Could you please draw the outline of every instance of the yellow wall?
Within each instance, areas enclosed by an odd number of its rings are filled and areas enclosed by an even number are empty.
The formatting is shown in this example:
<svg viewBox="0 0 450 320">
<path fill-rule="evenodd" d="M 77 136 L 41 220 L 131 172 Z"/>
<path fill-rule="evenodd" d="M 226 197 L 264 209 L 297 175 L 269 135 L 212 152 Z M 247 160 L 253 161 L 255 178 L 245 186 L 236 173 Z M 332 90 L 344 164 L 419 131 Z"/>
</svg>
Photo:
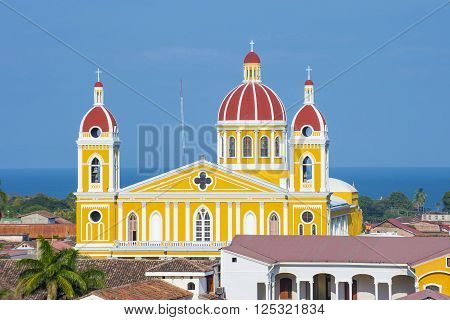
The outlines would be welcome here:
<svg viewBox="0 0 450 320">
<path fill-rule="evenodd" d="M 445 255 L 413 266 L 415 273 L 419 280 L 419 290 L 424 290 L 427 285 L 432 284 L 436 284 L 441 287 L 441 293 L 448 295 L 450 295 L 450 268 L 446 266 L 446 259 L 450 258 L 450 254 Z"/>
</svg>

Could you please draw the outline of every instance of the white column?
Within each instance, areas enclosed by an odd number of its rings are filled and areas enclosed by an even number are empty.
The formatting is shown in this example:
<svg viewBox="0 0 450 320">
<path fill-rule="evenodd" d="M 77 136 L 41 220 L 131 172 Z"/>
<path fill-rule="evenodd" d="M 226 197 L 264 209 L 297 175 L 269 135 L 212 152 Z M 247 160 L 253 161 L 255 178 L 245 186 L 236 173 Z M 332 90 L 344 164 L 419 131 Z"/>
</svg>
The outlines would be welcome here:
<svg viewBox="0 0 450 320">
<path fill-rule="evenodd" d="M 240 130 L 236 130 L 236 151 L 237 163 L 241 163 L 241 132 Z"/>
<path fill-rule="evenodd" d="M 108 154 L 109 154 L 108 165 L 109 172 L 108 187 L 108 192 L 113 192 L 114 190 L 114 168 L 113 151 L 113 147 L 110 147 Z"/>
<path fill-rule="evenodd" d="M 117 153 L 117 188 L 119 191 L 120 187 L 120 151 L 118 148 Z"/>
<path fill-rule="evenodd" d="M 310 300 L 314 300 L 313 293 L 313 287 L 314 279 L 310 279 L 312 280 L 308 281 L 309 285 L 309 288 Z"/>
<path fill-rule="evenodd" d="M 223 144 L 220 142 L 222 141 L 221 138 L 220 130 L 217 130 L 217 159 L 217 163 L 220 164 L 221 151 L 222 153 L 223 151 Z"/>
<path fill-rule="evenodd" d="M 259 223 L 259 233 L 260 235 L 264 235 L 264 220 L 265 222 L 264 215 L 264 202 L 260 202 Z"/>
<path fill-rule="evenodd" d="M 228 151 L 228 146 L 227 148 L 228 142 L 226 132 L 226 130 L 221 131 L 223 132 L 224 141 L 223 148 L 223 164 L 225 164 L 227 163 Z"/>
<path fill-rule="evenodd" d="M 82 162 L 83 164 L 82 157 L 82 147 L 80 146 L 79 145 L 77 150 L 78 158 L 78 183 L 77 192 L 82 192 L 82 182 L 83 184 L 82 177 L 83 177 L 82 172 Z"/>
<path fill-rule="evenodd" d="M 258 164 L 259 155 L 260 147 L 258 131 L 256 130 L 254 130 L 253 148 L 254 164 Z"/>
<path fill-rule="evenodd" d="M 375 291 L 374 289 L 375 296 L 375 300 L 379 300 L 378 285 L 378 283 L 375 279 L 374 281 L 374 287 Z"/>
<path fill-rule="evenodd" d="M 123 202 L 118 202 L 118 214 L 117 219 L 118 231 L 118 235 L 117 237 L 119 241 L 122 241 L 123 239 Z"/>
<path fill-rule="evenodd" d="M 147 219 L 146 206 L 146 202 L 142 202 L 141 217 L 141 228 L 142 232 L 141 237 L 141 241 L 147 241 Z"/>
<path fill-rule="evenodd" d="M 215 236 L 213 236 L 213 241 L 219 241 L 221 240 L 220 229 L 220 213 L 221 215 L 220 206 L 220 202 L 216 202 L 216 216 L 215 227 L 216 233 L 215 231 Z"/>
<path fill-rule="evenodd" d="M 170 241 L 170 204 L 171 203 L 167 202 L 165 204 L 165 235 L 164 237 L 165 241 Z"/>
<path fill-rule="evenodd" d="M 388 292 L 389 296 L 388 300 L 392 300 L 392 281 L 389 281 L 388 284 Z"/>
<path fill-rule="evenodd" d="M 337 278 L 334 278 L 334 282 L 335 294 L 334 299 L 331 300 L 339 300 L 339 295 L 338 297 L 339 291 L 338 293 L 339 288 L 338 283 L 336 279 Z"/>
<path fill-rule="evenodd" d="M 285 202 L 283 204 L 283 233 L 284 235 L 288 235 L 288 204 L 289 203 Z"/>
<path fill-rule="evenodd" d="M 178 204 L 179 203 L 175 202 L 173 204 L 173 213 L 174 217 L 173 222 L 173 231 L 174 235 L 173 237 L 173 241 L 178 241 Z"/>
<path fill-rule="evenodd" d="M 353 295 L 352 288 L 353 290 L 352 282 L 354 281 L 350 280 L 348 281 L 347 281 L 349 296 L 349 300 L 352 300 L 353 299 Z M 356 295 L 357 297 L 357 292 L 355 293 Z"/>
<path fill-rule="evenodd" d="M 191 219 L 190 210 L 190 204 L 191 203 L 187 202 L 185 204 L 185 227 L 186 237 L 186 241 L 191 241 L 190 231 L 191 231 L 190 223 Z"/>
<path fill-rule="evenodd" d="M 294 176 L 295 171 L 294 162 L 294 149 L 295 145 L 294 143 L 290 149 L 289 162 L 290 176 L 289 189 L 291 192 L 295 191 L 295 182 L 296 180 Z M 298 189 L 297 191 L 299 191 Z"/>
<path fill-rule="evenodd" d="M 270 163 L 273 164 L 274 164 L 275 152 L 275 131 L 273 130 L 271 131 L 270 146 Z M 281 143 L 281 138 L 280 141 Z M 281 145 L 280 146 L 281 148 Z"/>
<path fill-rule="evenodd" d="M 236 235 L 241 234 L 240 229 L 240 203 L 238 202 L 236 202 L 236 216 L 235 214 L 236 222 L 236 228 L 235 233 Z"/>
<path fill-rule="evenodd" d="M 228 241 L 231 241 L 232 239 L 232 202 L 228 202 L 228 222 L 227 220 L 228 231 L 227 233 Z"/>
<path fill-rule="evenodd" d="M 282 139 L 281 139 L 282 141 L 280 147 L 280 152 L 282 156 L 282 162 L 285 163 L 287 162 L 288 148 L 287 134 L 286 130 L 283 130 Z"/>
</svg>

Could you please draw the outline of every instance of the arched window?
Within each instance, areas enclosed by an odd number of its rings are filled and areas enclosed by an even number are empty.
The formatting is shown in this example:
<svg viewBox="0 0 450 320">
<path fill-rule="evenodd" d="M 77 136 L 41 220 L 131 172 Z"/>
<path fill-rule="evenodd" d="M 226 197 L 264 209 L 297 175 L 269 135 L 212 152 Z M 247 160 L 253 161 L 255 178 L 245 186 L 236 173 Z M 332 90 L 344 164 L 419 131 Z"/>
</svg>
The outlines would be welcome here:
<svg viewBox="0 0 450 320">
<path fill-rule="evenodd" d="M 260 156 L 263 157 L 268 157 L 269 155 L 269 144 L 268 137 L 264 136 L 262 136 L 260 142 Z"/>
<path fill-rule="evenodd" d="M 243 139 L 243 157 L 252 157 L 252 138 L 248 136 L 245 136 Z"/>
<path fill-rule="evenodd" d="M 95 157 L 96 158 L 92 159 L 90 166 L 91 178 L 91 183 L 100 183 L 101 179 L 101 167 L 99 159 Z"/>
<path fill-rule="evenodd" d="M 133 213 L 129 215 L 128 220 L 128 241 L 137 241 L 137 216 Z"/>
<path fill-rule="evenodd" d="M 313 166 L 311 158 L 307 156 L 308 157 L 305 157 L 302 164 L 303 182 L 311 182 L 312 180 L 312 170 Z"/>
<path fill-rule="evenodd" d="M 279 235 L 279 219 L 277 214 L 276 213 L 272 213 L 270 216 L 269 221 L 269 235 Z"/>
<path fill-rule="evenodd" d="M 280 138 L 278 135 L 275 139 L 275 157 L 280 157 Z"/>
<path fill-rule="evenodd" d="M 249 235 L 255 235 L 256 233 L 256 217 L 254 213 L 250 212 L 249 212 L 245 215 L 244 220 L 244 234 Z"/>
<path fill-rule="evenodd" d="M 193 282 L 189 282 L 187 286 L 187 290 L 195 290 L 195 284 Z"/>
<path fill-rule="evenodd" d="M 440 288 L 436 285 L 431 284 L 429 285 L 428 285 L 424 288 L 426 289 L 438 292 L 440 292 Z"/>
<path fill-rule="evenodd" d="M 311 228 L 311 233 L 312 235 L 316 235 L 317 233 L 317 228 L 315 224 L 313 224 Z"/>
<path fill-rule="evenodd" d="M 303 224 L 299 224 L 298 230 L 298 234 L 301 235 L 305 234 L 304 233 L 304 229 Z"/>
<path fill-rule="evenodd" d="M 211 218 L 209 213 L 205 208 L 201 208 L 197 213 L 196 215 L 195 228 L 195 240 L 198 241 L 203 242 L 207 242 L 211 241 Z"/>
<path fill-rule="evenodd" d="M 155 212 L 151 215 L 150 220 L 150 237 L 151 241 L 162 241 L 162 219 L 161 215 L 157 212 Z"/>
<path fill-rule="evenodd" d="M 228 156 L 232 158 L 236 156 L 235 140 L 236 139 L 232 136 L 229 137 Z"/>
</svg>

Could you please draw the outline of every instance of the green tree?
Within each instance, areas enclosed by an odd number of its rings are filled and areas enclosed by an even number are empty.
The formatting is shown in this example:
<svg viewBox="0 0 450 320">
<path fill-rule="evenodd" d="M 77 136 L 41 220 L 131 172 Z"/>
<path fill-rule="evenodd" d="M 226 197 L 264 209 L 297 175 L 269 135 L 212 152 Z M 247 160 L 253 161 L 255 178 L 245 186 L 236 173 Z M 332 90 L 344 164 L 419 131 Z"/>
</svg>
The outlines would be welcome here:
<svg viewBox="0 0 450 320">
<path fill-rule="evenodd" d="M 78 257 L 78 251 L 73 249 L 67 249 L 57 252 L 54 251 L 49 242 L 42 238 L 39 239 L 38 259 L 22 259 L 18 263 L 26 269 L 19 275 L 19 282 L 16 289 L 18 296 L 27 296 L 41 289 L 47 290 L 47 300 L 52 300 L 64 298 L 71 299 L 84 294 L 90 291 L 104 287 L 104 273 L 96 269 L 90 269 L 83 272 L 79 271 L 76 266 L 76 261 Z"/>
<path fill-rule="evenodd" d="M 3 192 L 1 188 L 0 188 L 0 218 L 6 207 L 8 200 L 7 194 L 4 192 Z M 0 182 L 0 187 L 1 187 L 1 180 Z"/>
<path fill-rule="evenodd" d="M 414 208 L 419 211 L 424 211 L 424 207 L 426 200 L 427 195 L 426 194 L 423 188 L 419 188 L 416 192 L 414 196 L 413 205 L 414 203 Z"/>
<path fill-rule="evenodd" d="M 443 195 L 442 202 L 443 206 L 443 210 L 447 212 L 450 212 L 450 191 L 448 191 Z"/>
<path fill-rule="evenodd" d="M 392 192 L 389 196 L 387 200 L 387 203 L 390 209 L 401 209 L 408 210 L 412 209 L 412 205 L 410 200 L 409 199 L 404 193 L 400 192 Z"/>
</svg>

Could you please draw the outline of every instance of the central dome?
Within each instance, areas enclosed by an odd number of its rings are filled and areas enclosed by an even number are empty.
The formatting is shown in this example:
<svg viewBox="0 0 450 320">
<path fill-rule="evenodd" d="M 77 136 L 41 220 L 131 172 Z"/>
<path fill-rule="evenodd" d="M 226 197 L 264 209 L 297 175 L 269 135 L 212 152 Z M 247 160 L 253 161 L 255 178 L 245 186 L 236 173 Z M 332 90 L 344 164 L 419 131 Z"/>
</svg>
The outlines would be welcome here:
<svg viewBox="0 0 450 320">
<path fill-rule="evenodd" d="M 217 121 L 286 121 L 286 114 L 285 109 L 281 100 L 273 90 L 260 82 L 251 81 L 242 84 L 232 90 L 227 94 L 220 107 Z"/>
<path fill-rule="evenodd" d="M 261 71 L 260 58 L 252 49 L 244 59 L 244 78 L 243 83 L 233 89 L 226 95 L 221 104 L 218 115 L 218 122 L 229 121 L 286 121 L 286 114 L 285 109 L 281 100 L 273 90 L 261 82 Z"/>
</svg>

